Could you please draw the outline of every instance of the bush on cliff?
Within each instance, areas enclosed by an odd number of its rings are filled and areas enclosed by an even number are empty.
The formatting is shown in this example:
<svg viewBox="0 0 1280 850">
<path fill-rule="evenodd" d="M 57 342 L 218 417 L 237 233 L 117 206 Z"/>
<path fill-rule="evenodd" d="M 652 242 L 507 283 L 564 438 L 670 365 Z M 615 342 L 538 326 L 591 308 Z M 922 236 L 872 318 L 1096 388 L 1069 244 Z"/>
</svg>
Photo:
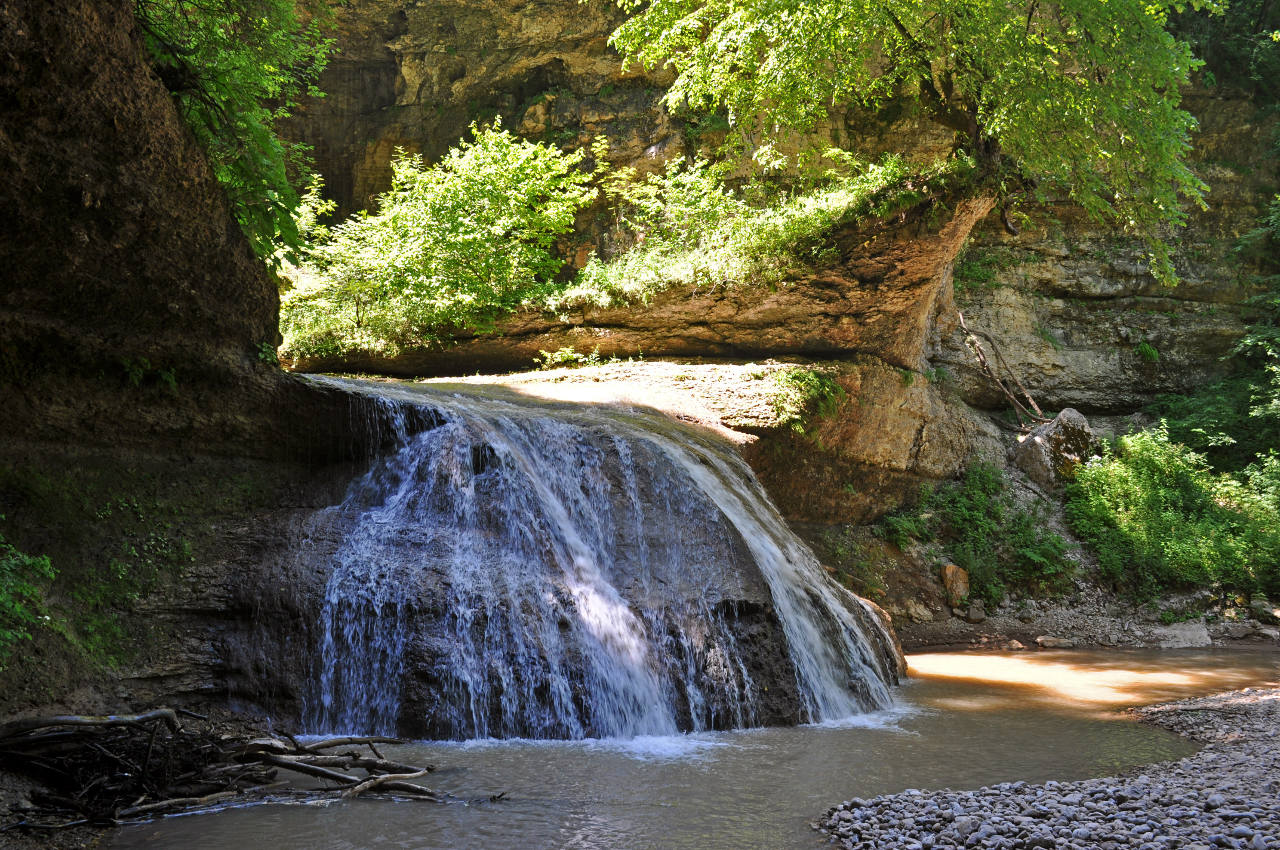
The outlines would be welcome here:
<svg viewBox="0 0 1280 850">
<path fill-rule="evenodd" d="M 590 173 L 579 168 L 585 152 L 563 153 L 546 145 L 520 140 L 498 127 L 482 129 L 472 126 L 472 140 L 463 142 L 432 167 L 401 151 L 393 163 L 392 189 L 380 197 L 377 213 L 359 215 L 331 228 L 327 238 L 312 248 L 297 287 L 283 297 L 282 322 L 286 350 L 316 357 L 352 349 L 389 353 L 439 339 L 453 329 L 487 330 L 497 318 L 527 303 L 538 303 L 557 289 L 556 277 L 564 262 L 551 251 L 556 238 L 572 229 L 576 213 L 595 196 Z"/>
<path fill-rule="evenodd" d="M 44 614 L 43 594 L 40 588 L 55 576 L 48 557 L 29 555 L 18 550 L 0 534 L 0 671 L 18 642 L 31 638 L 30 629 L 40 622 Z"/>
<path fill-rule="evenodd" d="M 333 42 L 323 34 L 329 13 L 323 0 L 135 0 L 135 12 L 156 72 L 173 97 L 179 111 L 208 156 L 215 175 L 225 191 L 236 219 L 259 257 L 273 259 L 282 245 L 289 250 L 298 247 L 299 239 L 293 216 L 300 200 L 290 181 L 304 150 L 281 140 L 275 128 L 303 95 L 320 95 L 314 84 L 326 64 Z"/>
</svg>

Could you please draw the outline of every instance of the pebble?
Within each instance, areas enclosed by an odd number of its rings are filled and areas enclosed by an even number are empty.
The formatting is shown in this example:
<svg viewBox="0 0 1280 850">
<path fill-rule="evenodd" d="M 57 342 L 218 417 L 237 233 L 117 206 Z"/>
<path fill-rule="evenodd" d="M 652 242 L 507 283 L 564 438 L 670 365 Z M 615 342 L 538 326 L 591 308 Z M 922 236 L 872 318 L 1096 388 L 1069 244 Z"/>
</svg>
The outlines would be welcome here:
<svg viewBox="0 0 1280 850">
<path fill-rule="evenodd" d="M 1032 785 L 1017 781 L 969 791 L 930 791 L 917 789 L 868 799 L 854 798 L 832 809 L 817 826 L 848 850 L 941 850 L 947 848 L 1077 848 L 1081 850 L 1221 850 L 1280 850 L 1280 688 L 1253 688 L 1137 710 L 1138 716 L 1208 744 L 1203 751 L 1180 761 L 1146 767 L 1143 775 Z"/>
</svg>

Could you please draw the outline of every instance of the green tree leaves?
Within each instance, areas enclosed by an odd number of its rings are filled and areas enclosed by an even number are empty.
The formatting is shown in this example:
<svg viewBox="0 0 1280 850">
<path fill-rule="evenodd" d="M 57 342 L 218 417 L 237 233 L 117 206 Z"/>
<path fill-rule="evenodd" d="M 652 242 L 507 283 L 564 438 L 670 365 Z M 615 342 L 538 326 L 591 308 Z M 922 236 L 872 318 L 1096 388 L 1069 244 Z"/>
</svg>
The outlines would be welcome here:
<svg viewBox="0 0 1280 850">
<path fill-rule="evenodd" d="M 1163 229 L 1184 222 L 1180 198 L 1200 202 L 1205 187 L 1183 163 L 1195 119 L 1179 108 L 1179 89 L 1196 63 L 1188 47 L 1165 31 L 1170 3 L 1141 0 L 948 0 L 926 3 L 916 0 L 654 0 L 645 4 L 619 0 L 638 13 L 615 32 L 613 41 L 631 62 L 673 67 L 679 74 L 667 97 L 668 104 L 703 109 L 725 107 L 733 124 L 748 138 L 761 139 L 812 126 L 834 109 L 854 105 L 875 110 L 902 93 L 916 96 L 933 119 L 958 132 L 957 146 L 976 157 L 989 173 L 988 191 L 1004 193 L 1028 186 L 1069 196 L 1095 216 L 1111 220 L 1149 240 L 1155 272 L 1166 279 L 1173 275 Z"/>
<path fill-rule="evenodd" d="M 258 256 L 277 261 L 278 247 L 297 248 L 299 236 L 292 216 L 299 199 L 290 182 L 290 171 L 302 152 L 281 142 L 274 129 L 302 94 L 319 95 L 313 84 L 325 66 L 333 42 L 323 36 L 321 25 L 328 13 L 320 0 L 135 0 L 135 10 L 155 70 L 173 96 L 180 112 L 207 154 L 215 174 L 227 194 L 235 216 Z"/>
<path fill-rule="evenodd" d="M 585 152 L 564 153 L 545 145 L 520 140 L 499 127 L 479 129 L 472 125 L 473 139 L 462 143 L 431 168 L 403 152 L 394 160 L 392 189 L 380 198 L 378 213 L 358 216 L 332 228 L 330 236 L 313 250 L 309 266 L 317 281 L 285 295 L 282 322 L 288 349 L 321 355 L 352 346 L 386 352 L 438 338 L 447 328 L 490 329 L 495 318 L 552 293 L 563 261 L 552 254 L 554 239 L 572 228 L 576 212 L 595 197 L 591 173 L 579 168 Z"/>
</svg>

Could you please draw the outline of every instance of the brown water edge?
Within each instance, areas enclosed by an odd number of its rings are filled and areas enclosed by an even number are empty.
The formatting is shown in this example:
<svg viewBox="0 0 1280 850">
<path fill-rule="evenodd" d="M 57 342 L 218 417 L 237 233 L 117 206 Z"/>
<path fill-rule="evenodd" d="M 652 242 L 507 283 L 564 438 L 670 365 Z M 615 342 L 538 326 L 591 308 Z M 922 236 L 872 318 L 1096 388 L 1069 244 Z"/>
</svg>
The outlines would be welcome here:
<svg viewBox="0 0 1280 850">
<path fill-rule="evenodd" d="M 1225 650 L 1055 651 L 1019 653 L 934 653 L 908 656 L 914 678 L 898 692 L 901 708 L 840 724 L 617 742 L 529 742 L 417 743 L 395 750 L 408 761 L 434 761 L 433 786 L 471 800 L 504 790 L 509 798 L 499 803 L 433 805 L 357 800 L 322 806 L 264 805 L 172 819 L 117 832 L 110 846 L 121 848 L 375 848 L 781 848 L 822 846 L 807 824 L 840 800 L 918 788 L 968 788 L 1005 781 L 1071 780 L 1106 775 L 1190 754 L 1195 744 L 1132 719 L 1125 707 L 1280 680 L 1280 651 Z"/>
</svg>

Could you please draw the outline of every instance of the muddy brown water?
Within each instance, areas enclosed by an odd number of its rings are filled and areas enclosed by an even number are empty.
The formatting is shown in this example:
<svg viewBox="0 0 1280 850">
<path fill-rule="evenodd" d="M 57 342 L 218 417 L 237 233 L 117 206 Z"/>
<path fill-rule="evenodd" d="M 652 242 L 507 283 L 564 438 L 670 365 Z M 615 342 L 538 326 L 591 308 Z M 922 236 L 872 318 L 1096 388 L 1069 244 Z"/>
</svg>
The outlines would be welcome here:
<svg viewBox="0 0 1280 850">
<path fill-rule="evenodd" d="M 388 757 L 437 764 L 431 785 L 460 799 L 445 805 L 369 800 L 337 801 L 321 805 L 263 804 L 175 818 L 120 830 L 109 845 L 115 848 L 478 848 L 690 848 L 816 848 L 823 844 L 807 824 L 832 805 L 854 796 L 865 797 L 907 789 L 968 788 L 1005 781 L 1071 780 L 1105 775 L 1192 753 L 1196 745 L 1127 716 L 1126 707 L 1280 680 L 1280 653 L 1269 651 L 1184 650 L 1180 651 L 1064 651 L 1013 653 L 944 653 L 909 656 L 913 678 L 897 691 L 897 709 L 826 725 L 620 741 L 417 743 L 389 749 Z M 507 794 L 499 803 L 486 802 L 499 791 Z"/>
</svg>

